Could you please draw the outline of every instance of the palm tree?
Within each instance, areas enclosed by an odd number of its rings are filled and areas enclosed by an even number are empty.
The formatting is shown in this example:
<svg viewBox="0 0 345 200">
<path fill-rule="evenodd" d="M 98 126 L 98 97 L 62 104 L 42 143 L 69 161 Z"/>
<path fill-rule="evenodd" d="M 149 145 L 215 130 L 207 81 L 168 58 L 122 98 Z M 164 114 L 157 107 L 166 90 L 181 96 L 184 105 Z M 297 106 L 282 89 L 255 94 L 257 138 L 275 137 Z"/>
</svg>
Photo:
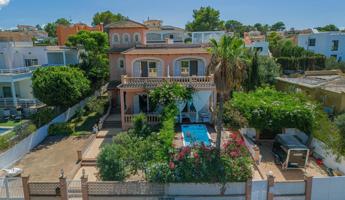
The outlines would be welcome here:
<svg viewBox="0 0 345 200">
<path fill-rule="evenodd" d="M 221 140 L 221 134 L 223 122 L 223 106 L 225 97 L 228 97 L 230 93 L 234 90 L 241 88 L 241 84 L 245 78 L 246 74 L 247 56 L 248 58 L 247 50 L 242 39 L 225 35 L 220 38 L 219 42 L 213 39 L 211 41 L 211 47 L 208 49 L 212 56 L 210 64 L 208 68 L 208 72 L 214 74 L 214 77 L 216 88 L 218 95 L 218 108 L 216 129 L 217 133 L 216 147 L 219 153 L 220 152 Z"/>
</svg>

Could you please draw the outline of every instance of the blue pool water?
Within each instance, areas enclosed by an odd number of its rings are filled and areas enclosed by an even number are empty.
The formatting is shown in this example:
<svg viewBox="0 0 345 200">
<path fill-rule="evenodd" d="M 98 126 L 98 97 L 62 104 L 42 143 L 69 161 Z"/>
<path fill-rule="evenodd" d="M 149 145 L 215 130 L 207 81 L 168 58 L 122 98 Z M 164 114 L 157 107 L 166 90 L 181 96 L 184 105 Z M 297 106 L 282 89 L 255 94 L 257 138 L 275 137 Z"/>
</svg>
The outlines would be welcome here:
<svg viewBox="0 0 345 200">
<path fill-rule="evenodd" d="M 4 134 L 11 129 L 8 128 L 0 128 L 0 136 L 4 135 Z"/>
<path fill-rule="evenodd" d="M 183 134 L 184 146 L 191 146 L 191 145 L 196 143 L 200 144 L 203 143 L 207 146 L 211 146 L 210 137 L 206 126 L 201 124 L 193 124 L 191 125 L 181 125 L 182 133 Z"/>
</svg>

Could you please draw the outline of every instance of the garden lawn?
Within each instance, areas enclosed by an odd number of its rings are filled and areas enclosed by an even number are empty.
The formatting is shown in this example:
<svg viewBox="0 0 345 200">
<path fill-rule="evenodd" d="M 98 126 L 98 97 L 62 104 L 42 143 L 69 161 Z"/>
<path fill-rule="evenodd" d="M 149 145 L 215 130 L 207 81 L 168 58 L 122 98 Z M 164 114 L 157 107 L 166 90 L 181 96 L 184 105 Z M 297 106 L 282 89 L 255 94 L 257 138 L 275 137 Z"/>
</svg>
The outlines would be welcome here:
<svg viewBox="0 0 345 200">
<path fill-rule="evenodd" d="M 13 127 L 18 125 L 24 122 L 22 121 L 20 121 L 18 122 L 10 120 L 11 121 L 4 122 L 0 122 L 0 128 L 1 126 L 6 127 Z"/>
</svg>

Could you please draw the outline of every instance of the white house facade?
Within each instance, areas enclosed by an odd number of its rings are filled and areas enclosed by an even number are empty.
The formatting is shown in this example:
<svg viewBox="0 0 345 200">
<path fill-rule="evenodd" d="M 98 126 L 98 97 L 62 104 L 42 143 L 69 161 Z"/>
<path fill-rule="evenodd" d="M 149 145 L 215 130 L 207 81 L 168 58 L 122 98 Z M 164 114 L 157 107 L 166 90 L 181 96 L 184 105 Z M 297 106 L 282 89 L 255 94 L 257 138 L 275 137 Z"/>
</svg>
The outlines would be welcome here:
<svg viewBox="0 0 345 200">
<path fill-rule="evenodd" d="M 312 51 L 316 53 L 322 54 L 328 57 L 333 57 L 337 59 L 339 61 L 341 61 L 345 59 L 345 33 L 339 32 L 321 32 L 317 33 L 305 34 L 300 34 L 298 37 L 298 46 L 303 47 L 304 49 Z"/>
<path fill-rule="evenodd" d="M 77 64 L 79 60 L 78 50 L 63 47 L 53 46 L 33 46 L 33 42 L 26 42 L 8 41 L 6 42 L 0 42 L 0 108 L 16 108 L 20 107 L 25 108 L 29 108 L 33 106 L 36 106 L 40 103 L 34 98 L 32 90 L 32 83 L 31 79 L 32 75 L 32 71 L 38 67 L 47 66 L 56 66 L 72 64 Z"/>
</svg>

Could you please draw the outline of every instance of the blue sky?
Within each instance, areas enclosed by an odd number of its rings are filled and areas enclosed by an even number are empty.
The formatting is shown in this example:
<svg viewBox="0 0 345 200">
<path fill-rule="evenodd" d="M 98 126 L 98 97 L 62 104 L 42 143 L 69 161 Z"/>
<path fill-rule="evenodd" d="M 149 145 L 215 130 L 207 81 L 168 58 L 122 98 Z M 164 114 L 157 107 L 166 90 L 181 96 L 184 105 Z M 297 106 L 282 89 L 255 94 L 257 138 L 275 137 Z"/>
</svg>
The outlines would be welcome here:
<svg viewBox="0 0 345 200">
<path fill-rule="evenodd" d="M 333 23 L 340 27 L 345 27 L 345 1 L 341 0 L 172 0 L 73 0 L 0 0 L 0 28 L 9 28 L 14 27 L 18 24 L 26 24 L 33 25 L 40 24 L 42 25 L 55 20 L 61 17 L 71 18 L 73 22 L 78 22 L 91 23 L 92 17 L 98 11 L 110 10 L 114 12 L 118 12 L 130 18 L 141 22 L 149 17 L 163 20 L 165 24 L 173 25 L 183 27 L 187 21 L 192 20 L 192 10 L 200 7 L 209 5 L 221 11 L 221 16 L 222 20 L 235 19 L 247 24 L 253 24 L 257 22 L 272 24 L 277 21 L 284 21 L 287 27 L 303 28 L 320 26 Z"/>
</svg>

